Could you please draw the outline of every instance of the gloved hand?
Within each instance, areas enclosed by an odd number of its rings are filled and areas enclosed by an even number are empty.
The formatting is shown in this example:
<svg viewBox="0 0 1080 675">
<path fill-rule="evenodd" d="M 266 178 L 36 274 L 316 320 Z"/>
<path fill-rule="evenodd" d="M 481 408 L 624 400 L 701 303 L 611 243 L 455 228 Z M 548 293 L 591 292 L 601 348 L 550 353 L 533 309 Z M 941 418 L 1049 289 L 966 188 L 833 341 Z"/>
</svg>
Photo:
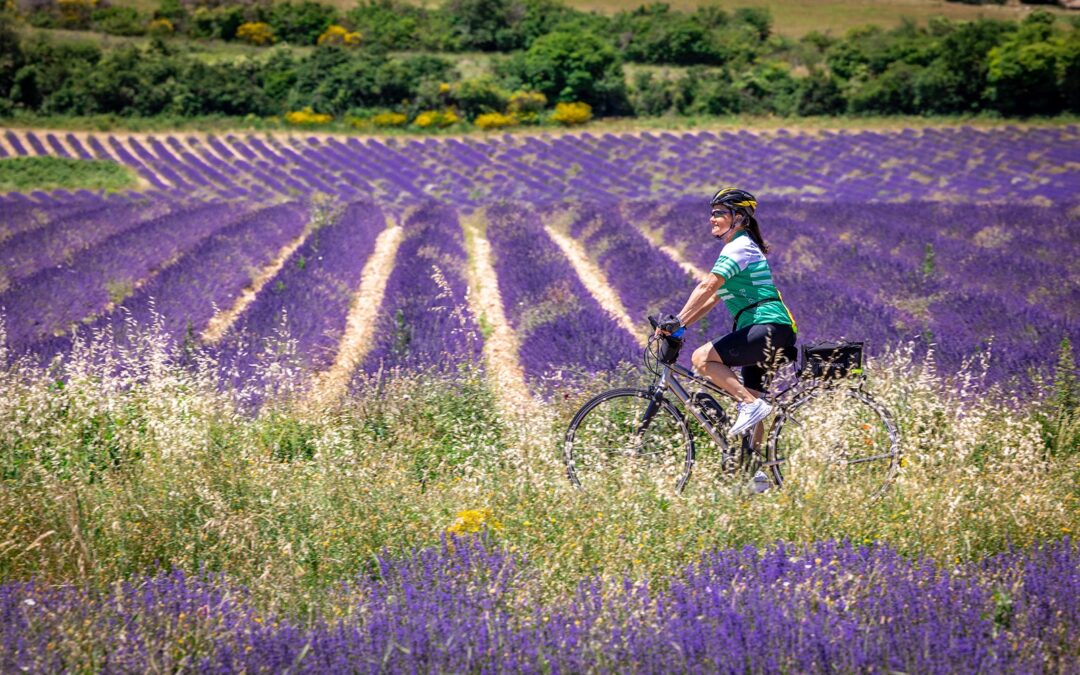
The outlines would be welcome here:
<svg viewBox="0 0 1080 675">
<path fill-rule="evenodd" d="M 672 314 L 668 314 L 660 318 L 658 328 L 665 333 L 673 333 L 682 327 L 682 323 L 678 316 Z"/>
</svg>

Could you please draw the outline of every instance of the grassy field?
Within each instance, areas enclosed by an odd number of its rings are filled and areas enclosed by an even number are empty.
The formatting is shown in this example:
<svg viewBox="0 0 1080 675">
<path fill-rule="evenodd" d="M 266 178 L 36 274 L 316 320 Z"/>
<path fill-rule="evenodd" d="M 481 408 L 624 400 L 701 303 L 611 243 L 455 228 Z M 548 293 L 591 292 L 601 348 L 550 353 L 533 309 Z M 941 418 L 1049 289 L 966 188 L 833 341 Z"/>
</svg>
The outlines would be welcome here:
<svg viewBox="0 0 1080 675">
<path fill-rule="evenodd" d="M 93 190 L 101 189 L 112 191 L 135 187 L 138 180 L 130 168 L 113 162 L 103 161 L 86 161 L 53 157 L 19 157 L 0 160 L 0 192 L 83 188 Z"/>
<path fill-rule="evenodd" d="M 637 381 L 639 373 L 592 379 L 580 392 L 569 388 L 528 418 L 501 415 L 485 374 L 469 368 L 449 377 L 418 374 L 372 383 L 340 402 L 278 401 L 253 419 L 208 374 L 177 367 L 162 342 L 148 340 L 124 355 L 125 368 L 78 353 L 69 368 L 50 371 L 0 370 L 0 508 L 6 527 L 0 553 L 0 579 L 103 583 L 162 568 L 226 571 L 274 605 L 304 608 L 319 603 L 324 589 L 363 568 L 380 551 L 400 553 L 435 544 L 463 518 L 476 527 L 485 526 L 501 547 L 526 555 L 546 596 L 564 595 L 586 576 L 660 578 L 707 550 L 784 542 L 808 543 L 828 538 L 886 542 L 899 551 L 951 563 L 1068 535 L 1080 529 L 1080 458 L 1072 444 L 1080 418 L 1057 403 L 1076 395 L 1074 382 L 1058 383 L 1059 396 L 1022 403 L 998 389 L 973 393 L 913 362 L 903 349 L 871 363 L 869 387 L 897 416 L 907 460 L 901 477 L 884 499 L 870 500 L 871 485 L 789 481 L 783 490 L 754 496 L 722 475 L 717 450 L 703 445 L 689 490 L 681 497 L 646 475 L 613 473 L 611 483 L 585 493 L 569 486 L 560 458 L 560 440 L 570 416 L 586 397 L 616 381 Z"/>
<path fill-rule="evenodd" d="M 705 4 L 718 5 L 730 11 L 739 7 L 768 7 L 772 13 L 775 30 L 779 34 L 796 37 L 815 30 L 833 35 L 840 35 L 852 27 L 868 24 L 875 24 L 887 27 L 898 26 L 905 17 L 921 23 L 936 15 L 958 20 L 970 20 L 978 18 L 1017 19 L 1032 11 L 1032 7 L 1019 4 L 979 6 L 935 0 L 824 0 L 809 2 L 794 0 L 668 0 L 668 4 L 677 9 L 690 10 Z M 637 7 L 644 3 L 639 0 L 567 0 L 567 4 L 578 9 L 611 14 Z M 157 7 L 157 0 L 116 0 L 116 6 L 133 6 L 145 11 L 151 11 Z M 356 5 L 356 0 L 322 0 L 346 11 Z M 1068 12 L 1055 6 L 1038 7 L 1064 16 Z M 428 0 L 416 0 L 416 4 L 434 7 L 441 3 Z"/>
</svg>

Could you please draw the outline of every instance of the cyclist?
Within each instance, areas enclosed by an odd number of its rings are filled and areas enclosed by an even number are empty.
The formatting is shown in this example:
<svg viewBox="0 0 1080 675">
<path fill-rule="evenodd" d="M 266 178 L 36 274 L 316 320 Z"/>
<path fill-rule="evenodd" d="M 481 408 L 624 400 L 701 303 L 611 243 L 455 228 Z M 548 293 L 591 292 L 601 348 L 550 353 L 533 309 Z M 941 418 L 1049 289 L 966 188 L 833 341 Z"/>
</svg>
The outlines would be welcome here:
<svg viewBox="0 0 1080 675">
<path fill-rule="evenodd" d="M 675 319 L 675 328 L 657 331 L 667 333 L 699 321 L 722 299 L 735 319 L 732 332 L 695 350 L 692 356 L 693 369 L 732 395 L 738 402 L 738 416 L 729 433 L 738 436 L 754 427 L 753 444 L 760 445 L 763 429 L 760 423 L 773 409 L 762 397 L 766 391 L 768 370 L 787 360 L 795 360 L 796 324 L 775 286 L 765 254 L 769 249 L 762 237 L 759 225 L 754 216 L 757 203 L 753 195 L 741 189 L 726 187 L 716 192 L 711 201 L 710 227 L 712 235 L 724 244 L 711 271 L 697 286 Z M 735 376 L 732 367 L 742 367 L 742 382 Z M 669 320 L 664 327 L 669 328 L 673 322 Z"/>
</svg>

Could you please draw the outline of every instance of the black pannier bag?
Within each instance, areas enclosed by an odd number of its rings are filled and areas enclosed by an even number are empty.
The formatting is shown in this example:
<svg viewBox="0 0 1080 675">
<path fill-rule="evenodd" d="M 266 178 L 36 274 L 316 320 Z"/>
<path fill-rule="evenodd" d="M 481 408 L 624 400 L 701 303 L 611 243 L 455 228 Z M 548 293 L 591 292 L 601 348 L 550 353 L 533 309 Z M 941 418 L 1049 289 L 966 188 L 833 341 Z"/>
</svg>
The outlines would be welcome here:
<svg viewBox="0 0 1080 675">
<path fill-rule="evenodd" d="M 816 341 L 802 346 L 803 369 L 808 369 L 811 376 L 815 378 L 826 379 L 838 379 L 858 375 L 862 373 L 864 342 L 832 341 Z"/>
<path fill-rule="evenodd" d="M 680 337 L 669 336 L 665 336 L 661 343 L 659 350 L 659 358 L 660 362 L 668 365 L 673 364 L 677 361 L 682 347 L 684 343 L 684 339 Z"/>
</svg>

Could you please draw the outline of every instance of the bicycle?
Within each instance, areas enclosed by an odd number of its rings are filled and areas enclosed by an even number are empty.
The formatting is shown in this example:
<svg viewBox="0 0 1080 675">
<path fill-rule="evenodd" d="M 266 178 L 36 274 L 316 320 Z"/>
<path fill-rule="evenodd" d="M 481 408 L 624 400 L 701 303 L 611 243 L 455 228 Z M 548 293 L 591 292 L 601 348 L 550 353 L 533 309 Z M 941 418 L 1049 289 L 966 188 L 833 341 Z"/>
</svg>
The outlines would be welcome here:
<svg viewBox="0 0 1080 675">
<path fill-rule="evenodd" d="M 725 432 L 731 425 L 729 416 L 712 392 L 734 403 L 734 398 L 705 378 L 676 363 L 684 341 L 669 335 L 652 335 L 645 349 L 644 362 L 654 378 L 648 389 L 618 388 L 600 393 L 584 404 L 574 416 L 564 438 L 564 457 L 570 482 L 580 488 L 605 480 L 625 478 L 636 480 L 645 472 L 661 482 L 674 484 L 678 494 L 684 490 L 695 465 L 696 439 L 692 429 L 677 403 L 687 410 L 721 451 L 723 473 L 753 475 L 758 491 L 781 487 L 792 477 L 826 486 L 834 481 L 869 480 L 877 484 L 871 496 L 881 495 L 895 478 L 902 463 L 899 434 L 891 413 L 865 390 L 861 342 L 817 343 L 802 348 L 800 361 L 783 364 L 796 366 L 793 383 L 767 398 L 774 407 L 772 424 L 763 447 L 752 447 L 752 428 L 734 450 L 729 446 Z M 703 388 L 691 394 L 681 378 Z M 808 423 L 819 417 L 826 422 L 811 429 Z M 620 465 L 629 475 L 615 471 L 621 459 L 633 460 Z M 655 330 L 656 318 L 648 317 Z"/>
</svg>

